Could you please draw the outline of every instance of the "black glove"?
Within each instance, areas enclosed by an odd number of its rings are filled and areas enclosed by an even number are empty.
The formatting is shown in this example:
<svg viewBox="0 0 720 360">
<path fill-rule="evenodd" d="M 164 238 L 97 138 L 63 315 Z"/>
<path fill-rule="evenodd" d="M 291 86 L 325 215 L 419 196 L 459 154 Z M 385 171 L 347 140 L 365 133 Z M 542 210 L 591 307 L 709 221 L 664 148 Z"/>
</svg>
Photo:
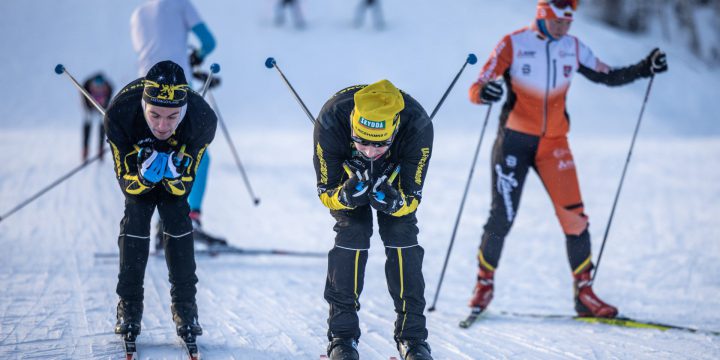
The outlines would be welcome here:
<svg viewBox="0 0 720 360">
<path fill-rule="evenodd" d="M 481 90 L 480 97 L 485 103 L 492 103 L 497 101 L 501 99 L 504 91 L 501 84 L 495 81 L 490 81 L 483 85 Z"/>
<path fill-rule="evenodd" d="M 163 177 L 166 179 L 178 179 L 182 177 L 190 163 L 190 158 L 187 156 L 183 156 L 181 160 L 180 156 L 175 152 L 173 152 L 168 155 L 167 165 Z"/>
<path fill-rule="evenodd" d="M 344 205 L 353 208 L 366 205 L 369 203 L 368 191 L 369 187 L 369 176 L 368 171 L 361 161 L 346 161 L 343 166 L 352 173 L 349 179 L 345 181 L 341 189 L 338 197 L 340 202 Z"/>
<path fill-rule="evenodd" d="M 377 210 L 388 214 L 392 214 L 398 211 L 404 204 L 404 200 L 400 192 L 387 182 L 387 176 L 382 176 L 377 180 L 373 186 L 372 193 L 370 197 L 370 205 Z"/>
<path fill-rule="evenodd" d="M 667 55 L 658 48 L 654 48 L 650 53 L 642 62 L 642 74 L 644 77 L 648 77 L 654 74 L 664 72 L 668 70 L 667 59 Z"/>
<path fill-rule="evenodd" d="M 201 71 L 196 71 L 192 73 L 194 78 L 199 80 L 200 81 L 204 84 L 206 82 L 209 75 L 207 72 Z M 213 76 L 213 77 L 209 85 L 209 89 L 212 89 L 220 85 L 220 78 L 217 76 Z"/>
<path fill-rule="evenodd" d="M 199 50 L 195 49 L 191 54 L 189 59 L 191 67 L 192 66 L 193 67 L 201 65 L 204 60 L 204 58 L 199 54 Z"/>
</svg>

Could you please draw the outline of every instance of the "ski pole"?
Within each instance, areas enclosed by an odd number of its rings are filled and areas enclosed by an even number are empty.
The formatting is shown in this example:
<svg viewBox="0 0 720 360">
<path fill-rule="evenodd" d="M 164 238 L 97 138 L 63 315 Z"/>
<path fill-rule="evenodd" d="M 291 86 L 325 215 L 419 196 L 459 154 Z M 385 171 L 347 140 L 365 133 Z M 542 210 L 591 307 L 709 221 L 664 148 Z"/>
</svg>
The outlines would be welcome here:
<svg viewBox="0 0 720 360">
<path fill-rule="evenodd" d="M 218 73 L 220 71 L 220 67 L 217 63 L 213 63 L 210 67 L 210 71 L 201 91 L 201 96 L 204 97 L 209 88 L 209 86 L 212 80 L 214 74 Z"/>
<path fill-rule="evenodd" d="M 236 149 L 229 132 L 221 115 L 218 107 L 213 96 L 212 92 L 208 92 L 208 98 L 217 116 L 219 123 L 233 155 L 237 166 L 241 174 L 244 181 L 246 187 L 253 200 L 254 205 L 256 206 L 260 203 L 260 199 L 254 194 L 247 175 L 239 157 Z"/>
<path fill-rule="evenodd" d="M 0 222 L 21 209 L 47 192 L 70 177 L 84 168 L 91 163 L 99 159 L 109 149 L 104 149 L 102 153 L 95 156 L 86 161 L 41 190 L 29 198 L 20 203 L 4 214 L 0 218 Z M 59 75 L 63 74 L 67 75 L 70 80 L 75 86 L 95 107 L 104 117 L 105 113 L 105 109 L 100 105 L 96 101 L 77 81 L 65 68 L 61 63 L 55 66 L 55 73 Z"/>
<path fill-rule="evenodd" d="M 65 68 L 62 64 L 57 64 L 54 70 L 56 74 L 60 75 L 63 74 L 67 75 L 68 77 L 75 86 L 95 107 L 104 117 L 105 115 L 105 109 L 99 104 L 97 102 L 78 82 Z"/>
<path fill-rule="evenodd" d="M 640 112 L 633 135 L 622 173 L 619 185 L 618 186 L 611 211 L 605 231 L 602 243 L 600 250 L 591 281 L 594 281 L 598 271 L 603 252 L 612 222 L 614 214 L 619 197 L 630 160 L 643 115 L 649 96 L 654 78 L 654 73 L 650 78 Z"/>
<path fill-rule="evenodd" d="M 474 65 L 477 61 L 477 57 L 471 53 L 467 56 L 466 60 L 448 87 L 438 103 L 432 112 L 430 116 L 430 120 L 432 120 L 447 97 L 457 81 L 464 70 L 467 64 Z"/>
<path fill-rule="evenodd" d="M 0 216 L 0 222 L 1 222 L 14 213 L 21 209 L 53 188 L 65 180 L 81 170 L 91 163 L 99 159 L 108 149 L 105 149 L 102 153 L 95 156 L 84 162 L 65 175 L 61 177 L 37 193 L 26 200 L 17 205 L 9 211 L 4 214 Z"/>
<path fill-rule="evenodd" d="M 274 68 L 278 71 L 283 80 L 293 94 L 296 100 L 300 105 L 307 116 L 314 125 L 315 120 L 310 112 L 307 107 L 297 93 L 284 74 L 278 66 L 274 58 L 268 57 L 265 62 L 265 66 L 269 69 Z"/>
<path fill-rule="evenodd" d="M 463 212 L 464 206 L 471 182 L 484 135 L 492 107 L 492 102 L 488 107 L 478 142 L 476 147 L 471 166 L 458 212 L 454 225 L 450 241 L 437 287 L 432 304 L 428 310 L 430 313 L 436 309 L 436 305 L 441 287 L 443 282 L 445 273 L 460 221 Z"/>
</svg>

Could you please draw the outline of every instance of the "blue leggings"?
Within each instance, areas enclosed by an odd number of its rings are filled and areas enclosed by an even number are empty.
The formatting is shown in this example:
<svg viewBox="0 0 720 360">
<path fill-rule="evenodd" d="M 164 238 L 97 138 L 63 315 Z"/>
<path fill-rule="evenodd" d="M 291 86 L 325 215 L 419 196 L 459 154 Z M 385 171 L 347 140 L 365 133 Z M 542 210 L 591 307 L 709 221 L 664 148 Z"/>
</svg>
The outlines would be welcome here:
<svg viewBox="0 0 720 360">
<path fill-rule="evenodd" d="M 197 170 L 196 176 L 190 193 L 188 197 L 188 201 L 191 211 L 195 211 L 200 212 L 204 195 L 207 179 L 208 170 L 210 161 L 210 156 L 208 151 L 206 151 L 203 157 Z"/>
</svg>

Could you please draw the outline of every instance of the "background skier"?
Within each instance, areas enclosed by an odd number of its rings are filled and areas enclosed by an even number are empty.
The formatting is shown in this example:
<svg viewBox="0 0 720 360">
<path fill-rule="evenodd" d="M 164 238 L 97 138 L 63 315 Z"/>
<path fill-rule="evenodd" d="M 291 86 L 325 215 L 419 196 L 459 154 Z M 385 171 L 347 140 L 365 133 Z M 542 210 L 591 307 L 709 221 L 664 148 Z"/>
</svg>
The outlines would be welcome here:
<svg viewBox="0 0 720 360">
<path fill-rule="evenodd" d="M 612 86 L 622 85 L 667 70 L 666 55 L 656 48 L 644 59 L 635 65 L 613 69 L 598 59 L 588 47 L 577 38 L 567 34 L 577 7 L 577 0 L 539 0 L 536 18 L 532 25 L 505 36 L 496 47 L 481 71 L 478 81 L 472 84 L 469 93 L 471 103 L 488 104 L 502 99 L 503 87 L 495 79 L 503 77 L 509 93 L 500 116 L 500 124 L 492 153 L 492 204 L 478 253 L 479 269 L 476 286 L 469 305 L 476 311 L 485 310 L 493 298 L 494 273 L 498 265 L 504 241 L 516 217 L 527 171 L 532 168 L 538 173 L 553 203 L 557 217 L 566 237 L 567 254 L 574 279 L 575 309 L 579 316 L 616 317 L 618 309 L 602 301 L 593 293 L 591 277 L 592 263 L 588 218 L 585 213 L 574 162 L 567 138 L 570 120 L 564 103 L 573 74 L 578 72 L 590 80 Z"/>
</svg>

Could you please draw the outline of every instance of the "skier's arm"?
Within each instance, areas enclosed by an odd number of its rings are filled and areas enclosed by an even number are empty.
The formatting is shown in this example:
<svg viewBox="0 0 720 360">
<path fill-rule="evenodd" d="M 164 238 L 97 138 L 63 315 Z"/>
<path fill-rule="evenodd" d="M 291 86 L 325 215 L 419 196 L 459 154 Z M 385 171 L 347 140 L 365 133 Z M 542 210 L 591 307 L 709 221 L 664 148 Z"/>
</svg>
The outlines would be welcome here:
<svg viewBox="0 0 720 360">
<path fill-rule="evenodd" d="M 610 86 L 621 86 L 632 82 L 640 78 L 650 77 L 653 73 L 652 64 L 652 56 L 655 52 L 655 50 L 647 57 L 636 64 L 618 68 L 611 68 L 594 55 L 588 46 L 576 39 L 578 50 L 578 60 L 579 64 L 578 71 L 584 76 L 591 81 L 604 84 Z"/>
<path fill-rule="evenodd" d="M 117 179 L 123 193 L 129 195 L 139 195 L 149 191 L 154 187 L 144 184 L 139 177 L 137 171 L 137 161 L 140 148 L 132 143 L 125 132 L 119 124 L 120 120 L 116 119 L 117 115 L 112 106 L 108 110 L 104 122 L 105 130 L 113 156 L 113 160 Z"/>
<path fill-rule="evenodd" d="M 513 55 L 512 41 L 509 35 L 506 35 L 498 44 L 493 51 L 480 73 L 478 80 L 472 84 L 469 90 L 469 97 L 471 102 L 477 104 L 485 104 L 480 95 L 483 86 L 487 83 L 501 77 L 506 70 L 511 66 Z"/>
<path fill-rule="evenodd" d="M 213 36 L 204 22 L 202 22 L 192 27 L 192 31 L 196 36 L 200 42 L 201 46 L 196 55 L 201 59 L 203 59 L 213 51 L 216 45 L 216 42 Z"/>
<path fill-rule="evenodd" d="M 418 131 L 401 150 L 400 164 L 401 168 L 397 185 L 400 194 L 403 198 L 404 205 L 390 215 L 398 217 L 415 212 L 422 198 L 422 191 L 431 156 L 434 133 L 432 123 L 428 122 L 426 126 Z"/>
<path fill-rule="evenodd" d="M 348 210 L 352 208 L 341 203 L 339 198 L 340 192 L 343 186 L 343 180 L 346 175 L 343 169 L 343 160 L 339 150 L 343 144 L 338 141 L 330 130 L 324 128 L 319 119 L 315 124 L 314 135 L 313 161 L 316 174 L 318 196 L 323 205 L 332 210 Z M 319 116 L 333 116 L 330 114 L 322 114 Z"/>
</svg>

